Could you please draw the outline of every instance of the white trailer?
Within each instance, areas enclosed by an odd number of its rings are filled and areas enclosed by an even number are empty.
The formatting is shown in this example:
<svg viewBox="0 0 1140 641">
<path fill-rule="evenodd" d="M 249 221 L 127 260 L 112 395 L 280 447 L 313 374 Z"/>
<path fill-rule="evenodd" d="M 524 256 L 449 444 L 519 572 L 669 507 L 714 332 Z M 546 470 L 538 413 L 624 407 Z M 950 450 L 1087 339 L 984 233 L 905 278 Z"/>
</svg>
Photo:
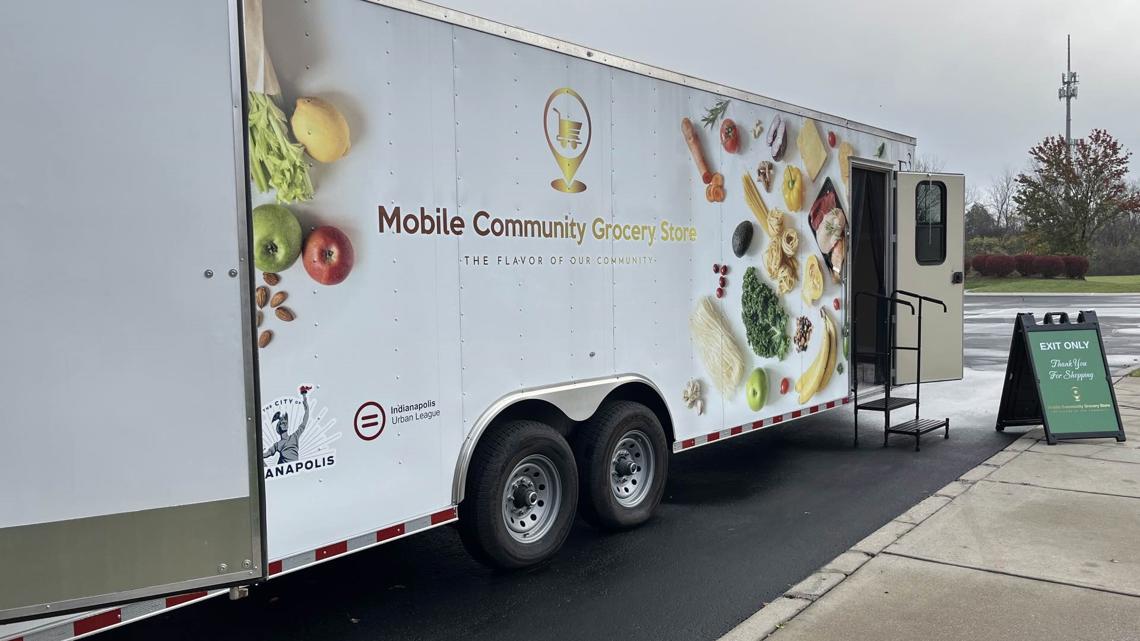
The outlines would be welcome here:
<svg viewBox="0 0 1140 641">
<path fill-rule="evenodd" d="M 865 393 L 916 380 L 915 362 L 881 355 L 916 338 L 917 322 L 864 302 L 860 345 L 849 346 L 855 295 L 914 291 L 942 300 L 948 309 L 925 315 L 922 381 L 961 378 L 963 177 L 902 172 L 915 151 L 913 138 L 548 38 L 415 0 L 132 2 L 0 3 L 0 113 L 7 124 L 0 182 L 7 200 L 0 246 L 4 464 L 0 478 L 0 641 L 80 637 L 454 521 L 471 551 L 494 566 L 520 567 L 548 560 L 563 542 L 577 513 L 602 528 L 626 528 L 647 520 L 661 499 L 670 455 L 849 403 L 856 389 Z"/>
</svg>

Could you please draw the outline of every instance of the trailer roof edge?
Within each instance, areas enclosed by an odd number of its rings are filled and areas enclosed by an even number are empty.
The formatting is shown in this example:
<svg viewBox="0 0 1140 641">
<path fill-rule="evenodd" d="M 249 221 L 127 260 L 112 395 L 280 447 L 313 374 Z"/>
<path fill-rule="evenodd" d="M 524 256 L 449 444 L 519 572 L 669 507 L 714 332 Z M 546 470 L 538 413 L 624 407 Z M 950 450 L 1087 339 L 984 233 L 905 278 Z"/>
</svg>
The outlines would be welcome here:
<svg viewBox="0 0 1140 641">
<path fill-rule="evenodd" d="M 593 49 L 420 0 L 363 0 L 370 3 L 434 19 L 531 45 L 650 77 L 761 105 L 910 145 L 917 145 L 915 137 L 771 98 L 733 87 L 705 80 Z"/>
</svg>

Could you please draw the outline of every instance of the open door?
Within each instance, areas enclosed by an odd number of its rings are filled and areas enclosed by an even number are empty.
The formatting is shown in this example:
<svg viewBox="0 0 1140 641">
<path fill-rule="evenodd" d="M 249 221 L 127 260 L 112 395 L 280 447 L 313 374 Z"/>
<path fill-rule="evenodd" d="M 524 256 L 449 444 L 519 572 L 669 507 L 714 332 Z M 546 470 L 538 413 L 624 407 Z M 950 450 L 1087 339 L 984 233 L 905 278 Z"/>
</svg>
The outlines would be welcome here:
<svg viewBox="0 0 1140 641">
<path fill-rule="evenodd" d="M 921 353 L 921 381 L 926 382 L 962 379 L 963 371 L 964 212 L 965 176 L 958 174 L 895 172 L 895 207 L 894 288 L 937 299 L 945 303 L 945 312 L 940 304 L 922 301 Z M 919 339 L 918 318 L 900 307 L 897 317 L 896 340 L 898 345 L 916 345 Z M 915 382 L 917 375 L 915 351 L 899 351 L 896 357 L 895 383 L 901 385 Z M 912 301 L 917 309 L 918 300 L 900 294 L 900 299 Z"/>
<path fill-rule="evenodd" d="M 6 89 L 0 100 L 7 124 L 0 167 L 5 231 L 0 238 L 0 393 L 4 406 L 0 426 L 0 621 L 13 621 L 143 599 L 255 581 L 264 576 L 263 513 L 250 254 L 239 8 L 235 0 L 160 2 L 104 0 L 97 2 L 0 2 L 0 76 Z"/>
<path fill-rule="evenodd" d="M 891 375 L 889 320 L 889 305 L 881 298 L 891 294 L 892 269 L 889 214 L 892 197 L 892 166 L 871 160 L 853 159 L 850 176 L 850 208 L 851 242 L 848 254 L 850 265 L 848 281 L 850 306 L 849 313 L 852 347 L 850 353 L 853 383 L 861 393 L 872 393 L 888 383 Z"/>
</svg>

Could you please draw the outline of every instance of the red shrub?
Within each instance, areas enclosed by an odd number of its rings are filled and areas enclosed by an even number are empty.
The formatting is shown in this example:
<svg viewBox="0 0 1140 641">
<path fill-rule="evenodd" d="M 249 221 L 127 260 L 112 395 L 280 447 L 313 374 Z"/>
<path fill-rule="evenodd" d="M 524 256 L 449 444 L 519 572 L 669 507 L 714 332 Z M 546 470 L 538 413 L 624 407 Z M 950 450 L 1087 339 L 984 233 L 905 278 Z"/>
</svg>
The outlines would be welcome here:
<svg viewBox="0 0 1140 641">
<path fill-rule="evenodd" d="M 1028 277 L 1036 273 L 1034 266 L 1036 258 L 1034 255 L 1028 253 L 1024 253 L 1015 256 L 1016 270 L 1021 276 Z"/>
<path fill-rule="evenodd" d="M 1082 256 L 1062 256 L 1064 263 L 1066 276 L 1073 279 L 1083 279 L 1089 268 L 1089 263 L 1088 259 Z"/>
<path fill-rule="evenodd" d="M 997 277 L 1003 277 L 1007 276 L 1014 271 L 1016 265 L 1014 257 L 1003 255 L 991 255 L 985 264 L 987 275 Z"/>
<path fill-rule="evenodd" d="M 986 271 L 986 263 L 989 258 L 990 254 L 978 254 L 972 258 L 971 263 L 972 268 L 977 272 L 984 275 Z"/>
<path fill-rule="evenodd" d="M 1060 256 L 1038 256 L 1034 261 L 1034 271 L 1041 274 L 1045 278 L 1053 278 L 1064 273 L 1065 269 L 1065 262 Z"/>
</svg>

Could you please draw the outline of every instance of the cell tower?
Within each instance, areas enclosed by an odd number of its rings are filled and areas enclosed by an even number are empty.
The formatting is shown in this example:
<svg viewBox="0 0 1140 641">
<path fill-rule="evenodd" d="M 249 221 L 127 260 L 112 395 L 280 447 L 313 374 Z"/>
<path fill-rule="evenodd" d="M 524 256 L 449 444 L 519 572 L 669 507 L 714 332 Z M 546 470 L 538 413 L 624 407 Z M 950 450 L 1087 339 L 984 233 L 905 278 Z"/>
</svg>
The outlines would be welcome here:
<svg viewBox="0 0 1140 641">
<path fill-rule="evenodd" d="M 1067 67 L 1066 72 L 1062 73 L 1061 80 L 1061 86 L 1058 90 L 1058 100 L 1065 100 L 1066 106 L 1065 129 L 1067 148 L 1071 149 L 1072 145 L 1071 130 L 1071 101 L 1077 97 L 1078 93 L 1078 74 L 1071 70 L 1071 36 L 1067 35 Z"/>
</svg>

